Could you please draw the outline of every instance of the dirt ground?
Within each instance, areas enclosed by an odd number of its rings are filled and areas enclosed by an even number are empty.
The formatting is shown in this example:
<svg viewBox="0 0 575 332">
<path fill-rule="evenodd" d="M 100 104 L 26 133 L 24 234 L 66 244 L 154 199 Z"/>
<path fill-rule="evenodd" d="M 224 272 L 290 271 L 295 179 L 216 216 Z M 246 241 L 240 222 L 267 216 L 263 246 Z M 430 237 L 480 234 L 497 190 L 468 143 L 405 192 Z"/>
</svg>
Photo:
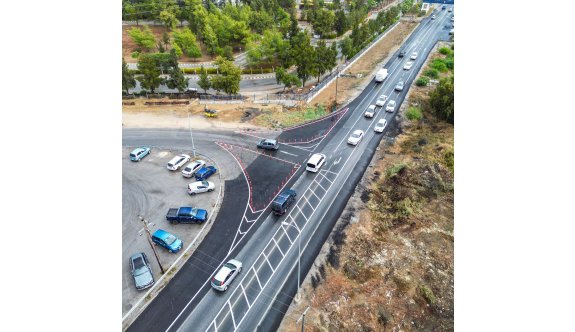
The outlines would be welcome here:
<svg viewBox="0 0 575 332">
<path fill-rule="evenodd" d="M 126 62 L 132 63 L 136 63 L 137 59 L 132 58 L 131 55 L 137 48 L 137 45 L 133 42 L 132 38 L 128 35 L 128 31 L 133 27 L 138 27 L 136 26 L 128 26 L 122 25 L 122 55 Z M 204 44 L 200 42 L 200 46 L 202 54 L 202 57 L 198 58 L 191 58 L 184 55 L 177 62 L 184 63 L 205 62 L 212 61 L 216 58 L 208 55 L 206 48 Z M 163 33 L 168 30 L 162 26 L 150 26 L 150 28 L 155 37 L 157 42 L 161 42 Z M 234 52 L 234 56 L 240 53 L 238 52 Z M 142 29 L 142 25 L 138 26 Z"/>
<path fill-rule="evenodd" d="M 362 74 L 362 78 L 342 77 L 338 78 L 338 105 L 342 105 L 351 100 L 361 92 L 366 84 L 373 78 L 372 74 L 378 67 L 377 65 L 382 62 L 391 54 L 397 50 L 397 49 L 415 28 L 417 23 L 402 21 L 357 61 L 344 73 L 349 74 Z M 331 104 L 335 99 L 335 91 L 336 85 L 334 81 L 320 93 L 311 100 L 310 104 L 314 105 L 320 103 L 327 105 Z"/>
</svg>

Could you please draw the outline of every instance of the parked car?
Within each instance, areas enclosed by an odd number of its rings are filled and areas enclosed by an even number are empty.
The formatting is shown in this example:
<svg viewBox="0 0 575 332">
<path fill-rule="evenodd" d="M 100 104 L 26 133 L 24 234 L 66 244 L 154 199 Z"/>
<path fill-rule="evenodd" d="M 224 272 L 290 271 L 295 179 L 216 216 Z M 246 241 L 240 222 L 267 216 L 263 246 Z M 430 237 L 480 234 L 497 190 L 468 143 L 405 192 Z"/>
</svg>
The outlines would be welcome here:
<svg viewBox="0 0 575 332">
<path fill-rule="evenodd" d="M 448 10 L 448 12 L 452 12 L 452 8 L 450 7 Z"/>
<path fill-rule="evenodd" d="M 184 177 L 189 178 L 193 176 L 195 172 L 207 163 L 203 160 L 196 160 L 189 164 L 183 169 L 182 174 Z"/>
<path fill-rule="evenodd" d="M 408 70 L 411 69 L 411 68 L 413 64 L 414 63 L 410 61 L 406 63 L 403 68 L 404 70 Z"/>
<path fill-rule="evenodd" d="M 416 59 L 418 55 L 418 54 L 417 52 L 413 52 L 410 58 L 412 60 L 416 60 Z"/>
<path fill-rule="evenodd" d="M 361 130 L 355 130 L 348 139 L 347 143 L 355 146 L 360 143 L 364 135 L 364 132 Z"/>
<path fill-rule="evenodd" d="M 395 90 L 399 92 L 400 91 L 402 91 L 404 87 L 404 83 L 403 81 L 399 81 L 395 87 Z"/>
<path fill-rule="evenodd" d="M 141 252 L 130 256 L 129 262 L 131 273 L 134 280 L 135 286 L 137 290 L 142 290 L 152 286 L 155 282 L 150 265 L 145 253 Z"/>
<path fill-rule="evenodd" d="M 395 100 L 392 100 L 388 102 L 386 107 L 386 111 L 389 112 L 394 112 L 396 104 Z"/>
<path fill-rule="evenodd" d="M 404 57 L 406 54 L 406 52 L 404 51 L 400 51 L 399 55 L 397 56 L 400 58 Z"/>
<path fill-rule="evenodd" d="M 376 109 L 376 105 L 370 105 L 366 110 L 364 114 L 365 117 L 371 118 L 375 115 Z"/>
<path fill-rule="evenodd" d="M 242 262 L 236 259 L 232 259 L 222 266 L 215 276 L 211 279 L 211 286 L 215 289 L 219 291 L 226 291 L 231 283 L 235 278 L 242 270 Z"/>
<path fill-rule="evenodd" d="M 258 148 L 260 148 L 268 150 L 277 150 L 279 149 L 279 145 L 276 139 L 262 139 L 257 145 Z"/>
<path fill-rule="evenodd" d="M 376 124 L 374 128 L 374 131 L 380 133 L 382 133 L 384 130 L 387 124 L 387 123 L 386 119 L 381 118 Z"/>
<path fill-rule="evenodd" d="M 188 194 L 193 195 L 200 193 L 209 192 L 213 191 L 215 187 L 214 183 L 207 181 L 198 181 L 196 182 L 190 183 L 188 186 Z"/>
<path fill-rule="evenodd" d="M 440 8 L 443 10 L 447 9 L 446 8 L 446 6 L 444 5 Z"/>
<path fill-rule="evenodd" d="M 195 177 L 196 181 L 203 181 L 205 180 L 217 172 L 217 169 L 213 166 L 204 166 L 197 171 L 196 170 Z"/>
<path fill-rule="evenodd" d="M 376 106 L 383 107 L 385 103 L 387 100 L 388 96 L 386 95 L 380 95 L 376 102 Z"/>
<path fill-rule="evenodd" d="M 279 194 L 274 200 L 271 205 L 271 209 L 275 215 L 284 215 L 287 210 L 295 201 L 297 195 L 296 191 L 292 189 L 288 189 Z"/>
<path fill-rule="evenodd" d="M 146 146 L 142 146 L 133 150 L 130 154 L 130 160 L 133 161 L 139 161 L 151 153 L 151 148 Z"/>
<path fill-rule="evenodd" d="M 182 207 L 178 208 L 170 208 L 165 218 L 172 223 L 197 223 L 199 224 L 205 222 L 208 216 L 207 210 L 190 207 Z"/>
<path fill-rule="evenodd" d="M 183 244 L 182 240 L 181 240 L 174 235 L 162 229 L 158 229 L 153 233 L 152 237 L 152 241 L 157 244 L 163 247 L 172 253 L 176 253 L 181 250 Z"/>
<path fill-rule="evenodd" d="M 174 171 L 179 169 L 182 166 L 188 162 L 191 158 L 189 155 L 183 154 L 178 156 L 177 156 L 170 160 L 167 165 L 167 169 Z"/>
<path fill-rule="evenodd" d="M 431 18 L 431 20 L 435 20 L 436 19 L 436 15 L 432 15 Z"/>
</svg>

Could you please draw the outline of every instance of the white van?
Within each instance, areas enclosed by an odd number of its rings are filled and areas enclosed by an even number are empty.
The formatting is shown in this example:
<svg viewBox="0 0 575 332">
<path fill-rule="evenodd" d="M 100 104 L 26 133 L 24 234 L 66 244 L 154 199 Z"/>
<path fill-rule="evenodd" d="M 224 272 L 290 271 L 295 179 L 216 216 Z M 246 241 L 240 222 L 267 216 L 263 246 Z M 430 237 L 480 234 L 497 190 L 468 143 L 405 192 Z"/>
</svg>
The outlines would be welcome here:
<svg viewBox="0 0 575 332">
<path fill-rule="evenodd" d="M 326 157 L 324 154 L 313 154 L 308 161 L 306 166 L 306 170 L 312 172 L 318 172 L 322 165 L 325 163 Z"/>
</svg>

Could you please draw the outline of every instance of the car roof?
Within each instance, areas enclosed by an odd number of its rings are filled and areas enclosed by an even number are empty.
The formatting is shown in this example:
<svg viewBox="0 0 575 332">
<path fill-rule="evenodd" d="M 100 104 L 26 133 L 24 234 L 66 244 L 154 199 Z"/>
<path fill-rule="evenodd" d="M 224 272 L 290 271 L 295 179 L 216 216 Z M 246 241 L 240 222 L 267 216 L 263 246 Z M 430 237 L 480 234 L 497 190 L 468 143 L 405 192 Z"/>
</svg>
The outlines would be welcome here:
<svg viewBox="0 0 575 332">
<path fill-rule="evenodd" d="M 359 134 L 364 132 L 361 130 L 356 130 L 352 133 L 355 134 Z"/>
<path fill-rule="evenodd" d="M 381 119 L 377 122 L 380 123 L 386 123 L 387 122 L 386 119 Z"/>
<path fill-rule="evenodd" d="M 218 272 L 215 277 L 216 280 L 221 281 L 225 280 L 226 276 L 228 275 L 231 270 L 231 269 L 225 266 L 222 266 L 220 270 Z"/>
<path fill-rule="evenodd" d="M 170 235 L 172 235 L 171 234 L 161 229 L 157 229 L 153 234 L 153 236 L 157 237 L 161 239 L 164 239 Z"/>
<path fill-rule="evenodd" d="M 274 145 L 277 141 L 274 139 L 264 139 L 263 142 L 274 143 Z"/>
<path fill-rule="evenodd" d="M 315 154 L 314 154 L 309 158 L 308 163 L 314 163 L 318 161 L 319 161 L 319 159 L 323 157 L 324 158 L 326 158 L 325 155 L 317 153 Z"/>
</svg>

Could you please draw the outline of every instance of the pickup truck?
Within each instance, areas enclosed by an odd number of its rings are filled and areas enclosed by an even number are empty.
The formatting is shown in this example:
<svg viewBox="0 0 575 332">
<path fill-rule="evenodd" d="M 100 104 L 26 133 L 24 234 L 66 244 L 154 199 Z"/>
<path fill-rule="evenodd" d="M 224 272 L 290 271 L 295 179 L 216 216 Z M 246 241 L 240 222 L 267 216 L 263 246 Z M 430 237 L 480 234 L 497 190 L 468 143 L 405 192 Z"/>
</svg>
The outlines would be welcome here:
<svg viewBox="0 0 575 332">
<path fill-rule="evenodd" d="M 190 207 L 182 207 L 178 208 L 170 208 L 165 218 L 172 223 L 197 223 L 199 224 L 205 222 L 208 216 L 207 210 Z"/>
</svg>

